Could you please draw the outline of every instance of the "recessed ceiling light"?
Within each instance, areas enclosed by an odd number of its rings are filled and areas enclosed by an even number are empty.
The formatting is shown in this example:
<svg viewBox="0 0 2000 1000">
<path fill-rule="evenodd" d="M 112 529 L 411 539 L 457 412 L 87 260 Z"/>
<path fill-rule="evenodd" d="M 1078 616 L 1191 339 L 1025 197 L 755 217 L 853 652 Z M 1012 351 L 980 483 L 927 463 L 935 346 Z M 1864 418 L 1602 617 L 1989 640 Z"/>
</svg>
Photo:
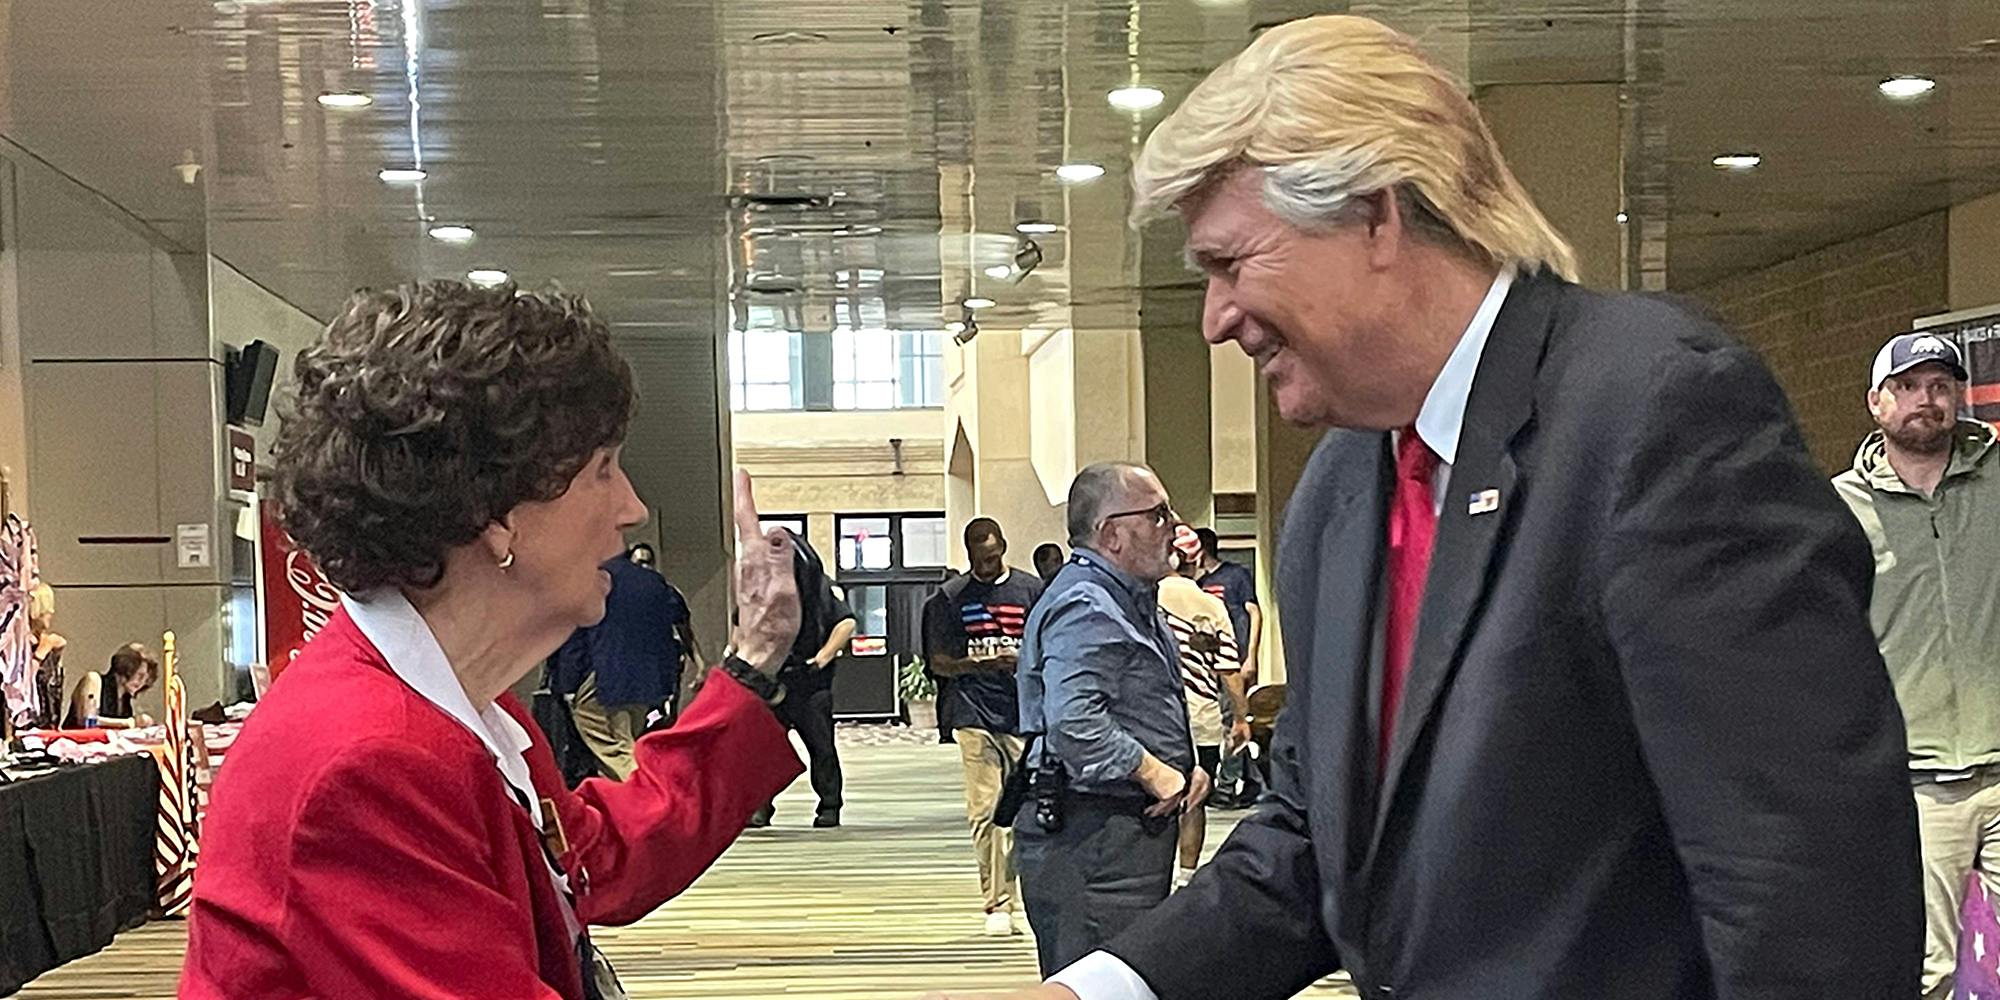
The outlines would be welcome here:
<svg viewBox="0 0 2000 1000">
<path fill-rule="evenodd" d="M 409 168 L 384 168 L 378 172 L 378 178 L 384 182 L 393 183 L 405 183 L 421 181 L 427 179 L 427 172 L 421 169 Z"/>
<path fill-rule="evenodd" d="M 986 267 L 983 272 L 987 277 L 997 279 L 1006 279 L 1014 273 L 1011 266 L 1003 264 L 997 264 Z"/>
<path fill-rule="evenodd" d="M 1912 75 L 1897 75 L 1881 81 L 1878 85 L 1878 90 L 1883 96 L 1895 100 L 1911 100 L 1927 94 L 1936 88 L 1936 81 L 1930 78 Z"/>
<path fill-rule="evenodd" d="M 1615 221 L 1620 224 L 1625 224 L 1629 221 L 1629 217 L 1627 213 L 1621 211 L 1616 214 Z"/>
<path fill-rule="evenodd" d="M 1016 224 L 1015 228 L 1018 233 L 1026 235 L 1034 235 L 1051 234 L 1060 231 L 1060 227 L 1054 223 L 1039 221 L 1025 221 Z"/>
<path fill-rule="evenodd" d="M 317 101 L 322 107 L 337 109 L 354 109 L 366 107 L 373 103 L 373 96 L 359 92 L 327 92 L 318 95 Z"/>
<path fill-rule="evenodd" d="M 1101 165 L 1087 162 L 1065 163 L 1056 169 L 1056 176 L 1064 182 L 1074 184 L 1086 183 L 1099 178 L 1106 172 Z"/>
<path fill-rule="evenodd" d="M 432 238 L 449 243 L 462 243 L 471 241 L 475 235 L 474 230 L 468 226 L 458 225 L 440 225 L 429 228 L 428 233 Z"/>
<path fill-rule="evenodd" d="M 1748 171 L 1756 168 L 1763 162 L 1760 154 L 1747 152 L 1719 155 L 1713 158 L 1711 162 L 1715 168 L 1727 171 Z"/>
<path fill-rule="evenodd" d="M 1156 88 L 1137 85 L 1131 85 L 1111 90 L 1107 96 L 1108 103 L 1118 110 L 1135 113 L 1147 111 L 1156 108 L 1164 102 L 1164 93 Z"/>
<path fill-rule="evenodd" d="M 995 301 L 989 298 L 976 296 L 964 299 L 962 304 L 965 308 L 975 310 L 989 308 L 995 305 Z"/>
<path fill-rule="evenodd" d="M 473 284 L 485 287 L 494 287 L 505 283 L 510 279 L 508 274 L 505 270 L 491 269 L 474 269 L 467 272 L 467 279 Z"/>
</svg>

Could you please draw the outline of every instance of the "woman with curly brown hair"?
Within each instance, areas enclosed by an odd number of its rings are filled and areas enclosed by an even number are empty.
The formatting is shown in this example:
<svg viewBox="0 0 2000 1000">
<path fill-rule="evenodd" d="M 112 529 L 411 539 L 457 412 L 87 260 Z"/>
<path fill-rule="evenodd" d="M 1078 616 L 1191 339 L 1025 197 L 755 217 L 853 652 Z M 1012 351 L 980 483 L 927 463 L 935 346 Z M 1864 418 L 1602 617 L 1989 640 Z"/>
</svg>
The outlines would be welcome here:
<svg viewBox="0 0 2000 1000">
<path fill-rule="evenodd" d="M 618 462 L 634 395 L 629 368 L 613 351 L 605 325 L 579 299 L 437 281 L 358 293 L 295 366 L 296 392 L 275 445 L 276 491 L 286 529 L 344 593 L 343 608 L 272 687 L 233 747 L 206 823 L 181 992 L 182 997 L 582 998 L 620 995 L 583 927 L 631 922 L 682 890 L 736 837 L 752 811 L 802 770 L 771 708 L 785 694 L 774 678 L 800 621 L 788 541 L 760 531 L 746 476 L 736 478 L 738 616 L 730 655 L 675 728 L 640 739 L 632 778 L 565 789 L 547 744 L 507 689 L 539 664 L 573 631 L 601 619 L 610 580 L 598 564 L 623 551 L 623 533 L 646 515 Z"/>
</svg>

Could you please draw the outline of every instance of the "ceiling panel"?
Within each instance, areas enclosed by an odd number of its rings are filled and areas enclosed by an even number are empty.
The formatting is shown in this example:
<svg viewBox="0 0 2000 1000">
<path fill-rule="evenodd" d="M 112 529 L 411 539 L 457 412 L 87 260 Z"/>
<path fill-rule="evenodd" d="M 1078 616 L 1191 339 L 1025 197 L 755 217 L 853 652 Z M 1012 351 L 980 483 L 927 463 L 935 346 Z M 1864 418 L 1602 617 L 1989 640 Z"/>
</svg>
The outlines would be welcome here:
<svg viewBox="0 0 2000 1000">
<path fill-rule="evenodd" d="M 184 248 L 207 248 L 322 317 L 355 285 L 499 266 L 531 286 L 553 281 L 587 292 L 629 337 L 708 337 L 743 312 L 729 296 L 774 287 L 808 315 L 865 282 L 896 325 L 932 326 L 956 317 L 956 300 L 973 292 L 998 298 L 994 321 L 1060 323 L 1074 305 L 1134 304 L 1142 282 L 1132 241 L 1118 229 L 1125 167 L 1159 112 L 1134 117 L 1107 107 L 1104 92 L 1136 78 L 1164 89 L 1171 104 L 1261 25 L 1350 4 L 1280 0 L 844 0 L 160 0 L 134 6 L 105 0 L 0 0 L 0 132 L 15 155 L 37 157 L 118 202 Z M 1670 284 L 1696 285 L 2000 188 L 2000 5 L 1984 0 L 1418 0 L 1350 5 L 1386 17 L 1461 61 L 1474 84 L 1619 80 L 1653 141 L 1627 150 L 1635 204 L 1663 227 Z M 1027 279 L 983 276 L 1022 247 L 1012 224 L 1030 217 L 1062 228 L 1036 238 L 1044 261 Z M 1921 103 L 1890 104 L 1872 86 L 1890 73 L 1929 73 L 1941 87 Z M 1111 173 L 1090 187 L 1065 188 L 1052 171 L 1073 158 L 1103 162 Z M 1745 177 L 1715 172 L 1708 158 L 1740 148 L 1762 152 L 1765 166 Z M 352 89 L 373 94 L 373 107 L 340 113 L 319 107 L 317 93 Z M 430 174 L 420 186 L 383 184 L 378 169 L 420 163 Z M 424 233 L 447 221 L 474 227 L 473 243 L 447 246 Z M 193 184 L 174 169 L 185 162 L 202 166 Z"/>
</svg>

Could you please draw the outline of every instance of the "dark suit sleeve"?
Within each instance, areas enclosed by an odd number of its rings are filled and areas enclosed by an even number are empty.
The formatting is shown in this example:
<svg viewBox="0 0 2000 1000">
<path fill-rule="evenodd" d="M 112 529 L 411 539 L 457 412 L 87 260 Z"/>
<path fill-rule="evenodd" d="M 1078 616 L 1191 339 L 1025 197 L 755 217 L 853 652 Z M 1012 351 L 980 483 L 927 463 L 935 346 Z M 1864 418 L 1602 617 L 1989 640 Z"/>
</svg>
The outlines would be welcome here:
<svg viewBox="0 0 2000 1000">
<path fill-rule="evenodd" d="M 1133 969 L 1162 1000 L 1286 1000 L 1342 965 L 1321 918 L 1325 901 L 1307 805 L 1313 794 L 1306 777 L 1307 735 L 1315 730 L 1312 689 L 1318 674 L 1338 669 L 1338 664 L 1314 661 L 1309 628 L 1299 627 L 1285 634 L 1288 696 L 1272 740 L 1271 788 L 1191 882 L 1104 947 Z M 1313 562 L 1335 493 L 1322 487 L 1342 480 L 1345 469 L 1379 452 L 1379 436 L 1335 433 L 1316 450 L 1285 513 L 1280 552 L 1296 563 L 1284 611 L 1311 622 L 1318 602 L 1308 582 L 1318 574 Z"/>
<path fill-rule="evenodd" d="M 1783 396 L 1759 361 L 1739 347 L 1674 354 L 1653 374 L 1636 422 L 1621 414 L 1606 419 L 1632 429 L 1606 443 L 1618 473 L 1600 566 L 1605 617 L 1642 752 L 1686 874 L 1718 999 L 1915 996 L 1923 930 L 1914 804 L 1907 779 L 1903 723 L 1867 618 L 1873 568 L 1868 544 L 1822 474 L 1811 464 Z"/>
<path fill-rule="evenodd" d="M 1199 869 L 1192 881 L 1104 947 L 1133 968 L 1161 1000 L 1204 1000 L 1224 996 L 1245 1000 L 1286 1000 L 1340 966 L 1319 918 L 1322 904 L 1320 882 L 1300 777 L 1300 736 L 1311 727 L 1302 697 L 1282 714 L 1273 742 L 1271 790 L 1235 829 L 1210 862 Z"/>
</svg>

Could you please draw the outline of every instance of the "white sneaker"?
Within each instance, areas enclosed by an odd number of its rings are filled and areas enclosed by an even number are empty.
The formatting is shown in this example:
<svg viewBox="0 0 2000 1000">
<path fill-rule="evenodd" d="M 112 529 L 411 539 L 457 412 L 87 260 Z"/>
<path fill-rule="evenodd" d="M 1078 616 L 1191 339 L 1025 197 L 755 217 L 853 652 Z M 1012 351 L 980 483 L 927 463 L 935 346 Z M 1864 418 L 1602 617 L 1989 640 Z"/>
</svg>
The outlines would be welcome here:
<svg viewBox="0 0 2000 1000">
<path fill-rule="evenodd" d="M 1015 928 L 1011 916 L 1005 911 L 994 911 L 986 914 L 984 932 L 987 937 L 1004 937 L 1019 933 Z"/>
<path fill-rule="evenodd" d="M 1008 911 L 1012 936 L 1024 936 L 1027 931 L 1027 925 L 1022 915 L 1016 911 Z"/>
</svg>

